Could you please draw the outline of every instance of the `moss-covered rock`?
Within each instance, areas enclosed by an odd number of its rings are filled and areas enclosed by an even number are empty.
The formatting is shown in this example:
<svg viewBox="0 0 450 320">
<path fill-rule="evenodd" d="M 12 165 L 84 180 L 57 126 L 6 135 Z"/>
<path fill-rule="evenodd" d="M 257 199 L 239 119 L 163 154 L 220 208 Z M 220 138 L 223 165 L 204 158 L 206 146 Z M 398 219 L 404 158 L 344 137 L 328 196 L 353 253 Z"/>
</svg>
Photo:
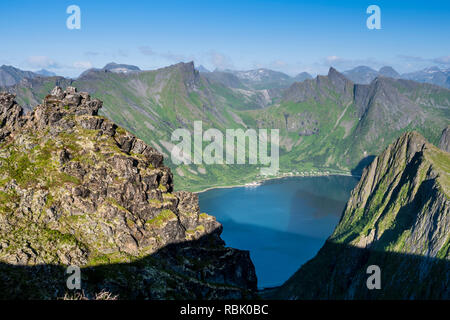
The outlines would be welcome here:
<svg viewBox="0 0 450 320">
<path fill-rule="evenodd" d="M 182 297 L 186 298 L 239 297 L 251 295 L 256 288 L 256 278 L 253 266 L 248 256 L 237 250 L 225 248 L 220 236 L 221 226 L 216 220 L 200 217 L 197 195 L 187 192 L 173 192 L 173 178 L 170 169 L 164 166 L 162 154 L 107 119 L 96 115 L 103 102 L 90 98 L 87 93 L 78 93 L 75 88 L 69 87 L 64 91 L 57 87 L 29 114 L 25 115 L 10 94 L 0 94 L 0 116 L 4 117 L 4 125 L 0 129 L 0 263 L 5 263 L 2 279 L 9 284 L 1 293 L 1 297 L 13 296 L 26 298 L 29 290 L 17 291 L 14 286 L 21 288 L 27 285 L 20 282 L 20 277 L 8 277 L 17 264 L 34 269 L 36 265 L 51 265 L 51 272 L 57 272 L 68 265 L 76 265 L 89 274 L 83 281 L 87 293 L 92 295 L 105 289 L 124 298 L 136 296 L 121 285 L 110 285 L 115 281 L 125 284 L 127 280 L 131 281 L 142 297 L 157 298 Z M 47 281 L 49 287 L 40 289 L 38 298 L 53 298 L 65 296 L 65 284 L 57 276 L 54 282 Z M 203 269 L 193 271 L 183 256 L 188 253 L 193 240 L 197 241 L 199 258 L 206 262 Z M 233 275 L 243 266 L 248 269 L 245 274 Z M 150 258 L 165 251 L 163 260 Z M 205 280 L 204 272 L 209 273 L 213 280 Z M 139 269 L 139 275 L 132 272 L 133 267 Z M 224 269 L 231 275 L 223 274 Z M 172 279 L 177 279 L 174 287 Z M 39 285 L 31 282 L 29 286 Z"/>
</svg>

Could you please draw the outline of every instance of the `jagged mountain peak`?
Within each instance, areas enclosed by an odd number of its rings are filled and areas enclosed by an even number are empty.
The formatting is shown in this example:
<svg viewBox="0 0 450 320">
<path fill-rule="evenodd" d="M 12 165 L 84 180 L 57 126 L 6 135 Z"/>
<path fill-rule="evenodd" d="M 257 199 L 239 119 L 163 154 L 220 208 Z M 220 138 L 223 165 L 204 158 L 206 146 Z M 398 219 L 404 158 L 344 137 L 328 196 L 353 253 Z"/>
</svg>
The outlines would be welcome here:
<svg viewBox="0 0 450 320">
<path fill-rule="evenodd" d="M 195 69 L 195 65 L 193 61 L 188 61 L 190 62 L 181 62 L 174 65 L 173 66 L 173 67 L 178 68 L 182 70 L 190 73 L 194 73 L 199 72 Z"/>
<path fill-rule="evenodd" d="M 328 94 L 331 92 L 335 92 L 339 94 L 342 101 L 348 101 L 353 98 L 353 88 L 354 84 L 341 73 L 331 66 L 326 76 L 319 75 L 314 79 L 308 79 L 301 82 L 297 82 L 291 85 L 284 93 L 282 98 L 284 101 L 303 102 L 307 101 L 310 99 L 317 101 L 321 101 L 328 98 L 334 99 Z"/>
<path fill-rule="evenodd" d="M 450 278 L 435 276 L 449 273 L 450 261 L 449 238 L 450 230 L 450 205 L 449 194 L 450 180 L 448 176 L 450 168 L 450 155 L 427 142 L 423 136 L 416 132 L 407 132 L 386 148 L 364 171 L 359 183 L 353 190 L 337 227 L 315 258 L 303 265 L 297 273 L 275 292 L 275 297 L 285 299 L 449 299 L 448 287 Z M 377 265 L 382 273 L 382 290 L 368 290 L 366 270 L 371 265 Z"/>
<path fill-rule="evenodd" d="M 353 85 L 352 81 L 347 78 L 343 73 L 341 73 L 334 68 L 332 67 L 331 66 L 328 72 L 328 79 L 336 86 L 341 88 L 345 85 Z"/>
<path fill-rule="evenodd" d="M 327 74 L 329 76 L 334 74 L 338 75 L 342 75 L 341 74 L 336 68 L 332 67 L 330 67 Z"/>
<path fill-rule="evenodd" d="M 211 71 L 206 68 L 202 65 L 199 65 L 197 68 L 198 71 L 201 72 L 206 73 L 210 73 Z"/>
</svg>

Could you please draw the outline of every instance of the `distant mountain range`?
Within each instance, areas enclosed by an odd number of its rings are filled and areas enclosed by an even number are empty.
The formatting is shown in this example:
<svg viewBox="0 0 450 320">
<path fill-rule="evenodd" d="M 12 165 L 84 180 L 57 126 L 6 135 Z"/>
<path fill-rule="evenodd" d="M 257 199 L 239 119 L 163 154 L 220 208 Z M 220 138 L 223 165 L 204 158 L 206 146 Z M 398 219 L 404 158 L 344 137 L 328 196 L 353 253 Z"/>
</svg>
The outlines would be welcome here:
<svg viewBox="0 0 450 320">
<path fill-rule="evenodd" d="M 395 78 L 399 78 L 400 74 L 395 71 L 392 67 L 387 66 L 383 67 L 378 71 L 366 66 L 359 66 L 357 67 L 343 72 L 344 75 L 351 80 L 356 83 L 363 84 L 368 84 L 374 80 L 377 77 L 381 76 Z"/>
<path fill-rule="evenodd" d="M 410 73 L 400 74 L 391 67 L 387 66 L 383 67 L 378 71 L 366 66 L 360 66 L 343 72 L 344 75 L 355 83 L 364 84 L 368 84 L 374 80 L 375 78 L 380 76 L 394 78 L 398 78 L 433 84 L 448 88 L 450 88 L 450 69 L 444 69 L 442 70 L 437 67 L 432 67 Z"/>
<path fill-rule="evenodd" d="M 228 69 L 226 70 L 216 70 L 213 72 L 207 72 L 206 76 L 218 80 L 225 77 L 229 77 L 230 74 L 235 76 L 240 81 L 241 85 L 254 90 L 273 89 L 282 89 L 286 88 L 296 81 L 301 81 L 313 78 L 309 73 L 304 72 L 294 77 L 292 77 L 284 73 L 263 68 L 245 71 L 237 71 Z"/>
<path fill-rule="evenodd" d="M 53 76 L 57 76 L 57 74 L 53 72 L 49 71 L 45 69 L 42 69 L 35 72 L 35 73 L 39 75 L 44 76 L 50 77 Z"/>
<path fill-rule="evenodd" d="M 24 79 L 33 79 L 39 77 L 52 77 L 57 76 L 57 74 L 48 70 L 44 69 L 39 70 L 34 72 L 30 71 L 24 71 L 20 69 L 10 66 L 2 65 L 0 68 L 0 87 L 11 86 L 17 84 Z M 123 73 L 138 72 L 142 70 L 136 66 L 124 64 L 119 64 L 112 62 L 99 69 L 93 68 L 87 70 L 80 75 L 80 77 L 88 74 L 93 71 L 98 71 L 118 73 Z"/>
<path fill-rule="evenodd" d="M 293 77 L 281 72 L 263 68 L 244 71 L 229 70 L 231 69 L 221 70 L 217 69 L 212 72 L 200 64 L 196 69 L 206 77 L 216 82 L 219 82 L 228 87 L 255 90 L 271 90 L 270 94 L 273 98 L 279 96 L 280 90 L 285 89 L 295 82 L 300 82 L 313 78 L 309 73 L 303 72 Z M 359 66 L 352 69 L 342 72 L 346 77 L 355 83 L 360 84 L 368 84 L 376 78 L 381 76 L 385 77 L 405 79 L 438 85 L 446 88 L 450 88 L 450 69 L 440 69 L 437 67 L 432 67 L 410 73 L 400 74 L 390 66 L 384 66 L 377 71 L 367 66 Z M 53 72 L 43 69 L 34 72 L 21 70 L 12 66 L 4 65 L 0 67 L 0 87 L 10 86 L 19 83 L 23 78 L 32 79 L 38 77 L 47 77 L 58 76 Z M 83 72 L 79 77 L 83 77 L 92 72 L 96 72 L 100 71 L 118 73 L 130 73 L 143 71 L 138 67 L 131 65 L 112 62 L 107 64 L 102 68 L 92 68 Z"/>
<path fill-rule="evenodd" d="M 420 71 L 404 74 L 403 73 L 402 78 L 408 79 L 420 82 L 430 83 L 445 87 L 450 89 L 450 68 L 442 70 L 437 67 L 430 67 Z"/>
<path fill-rule="evenodd" d="M 20 83 L 24 79 L 33 79 L 39 77 L 49 77 L 56 76 L 56 74 L 47 70 L 43 69 L 35 72 L 29 71 L 24 71 L 20 69 L 10 66 L 2 65 L 0 68 L 0 87 L 11 86 Z"/>
<path fill-rule="evenodd" d="M 204 129 L 213 127 L 223 131 L 228 128 L 276 128 L 280 130 L 280 172 L 304 172 L 319 171 L 360 173 L 365 166 L 390 143 L 405 131 L 417 130 L 433 143 L 437 143 L 443 129 L 450 124 L 450 90 L 434 85 L 408 80 L 385 77 L 378 77 L 369 84 L 356 84 L 332 67 L 327 75 L 296 82 L 287 75 L 264 69 L 242 72 L 219 71 L 209 72 L 198 72 L 192 63 L 180 63 L 167 67 L 150 71 L 112 72 L 107 68 L 90 70 L 75 80 L 60 77 L 34 78 L 0 90 L 6 90 L 17 95 L 16 100 L 29 110 L 41 101 L 52 87 L 73 85 L 104 101 L 103 115 L 118 123 L 159 150 L 168 158 L 173 147 L 170 134 L 177 128 L 192 129 L 194 120 L 202 120 Z M 255 166 L 191 165 L 174 166 L 169 160 L 165 161 L 174 171 L 179 189 L 197 190 L 217 185 L 244 183 L 258 179 L 259 170 Z"/>
<path fill-rule="evenodd" d="M 24 71 L 14 67 L 10 66 L 2 65 L 0 68 L 0 86 L 10 86 L 19 83 L 22 79 L 27 78 L 31 79 L 36 77 L 40 75 L 30 71 Z"/>
</svg>

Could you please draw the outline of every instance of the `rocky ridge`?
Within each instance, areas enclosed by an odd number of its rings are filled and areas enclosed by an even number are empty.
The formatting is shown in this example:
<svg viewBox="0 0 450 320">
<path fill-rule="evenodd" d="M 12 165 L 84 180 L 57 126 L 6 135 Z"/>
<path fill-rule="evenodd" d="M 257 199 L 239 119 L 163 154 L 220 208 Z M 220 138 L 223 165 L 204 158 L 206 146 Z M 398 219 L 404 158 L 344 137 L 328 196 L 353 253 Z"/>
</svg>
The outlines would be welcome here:
<svg viewBox="0 0 450 320">
<path fill-rule="evenodd" d="M 339 223 L 334 232 L 316 256 L 300 268 L 283 286 L 276 290 L 272 297 L 284 299 L 450 299 L 450 293 L 450 213 L 450 154 L 437 148 L 429 143 L 419 134 L 414 131 L 404 134 L 392 144 L 365 169 L 360 181 L 353 191 Z M 366 270 L 369 265 L 378 265 L 381 270 L 381 290 L 369 290 L 366 285 L 367 275 Z"/>
<path fill-rule="evenodd" d="M 3 65 L 1 66 L 0 67 L 0 86 L 2 87 L 7 86 L 11 86 L 20 83 L 22 80 L 27 79 L 32 79 L 40 76 L 44 76 L 30 71 L 24 71 L 19 69 L 12 66 L 9 66 Z"/>
<path fill-rule="evenodd" d="M 256 278 L 254 268 L 247 252 L 225 247 L 220 235 L 222 228 L 215 218 L 199 211 L 197 195 L 187 192 L 173 192 L 173 182 L 171 170 L 163 165 L 163 156 L 154 149 L 104 117 L 97 116 L 103 102 L 69 86 L 64 91 L 56 86 L 31 113 L 25 115 L 22 108 L 14 100 L 14 94 L 0 93 L 0 267 L 1 297 L 6 298 L 57 298 L 65 295 L 64 268 L 69 265 L 81 266 L 83 275 L 83 288 L 88 296 L 104 290 L 116 294 L 121 298 L 239 298 L 251 296 L 256 288 Z M 47 284 L 42 287 L 38 280 Z"/>
</svg>

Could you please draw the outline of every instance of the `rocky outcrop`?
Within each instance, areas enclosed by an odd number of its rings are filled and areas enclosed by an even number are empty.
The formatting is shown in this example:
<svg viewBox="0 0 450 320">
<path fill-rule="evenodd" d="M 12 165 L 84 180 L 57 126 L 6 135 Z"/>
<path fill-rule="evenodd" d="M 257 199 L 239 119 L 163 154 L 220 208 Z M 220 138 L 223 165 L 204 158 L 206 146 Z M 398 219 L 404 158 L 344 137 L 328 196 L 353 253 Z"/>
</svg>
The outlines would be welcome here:
<svg viewBox="0 0 450 320">
<path fill-rule="evenodd" d="M 22 124 L 23 109 L 14 101 L 15 96 L 11 94 L 5 93 L 0 93 L 0 142 L 12 133 L 11 132 Z"/>
<path fill-rule="evenodd" d="M 154 149 L 107 119 L 97 115 L 103 103 L 72 87 L 63 90 L 57 86 L 31 113 L 24 116 L 22 108 L 14 102 L 14 95 L 0 94 L 0 115 L 2 122 L 0 142 L 0 263 L 2 288 L 0 296 L 4 298 L 55 298 L 63 296 L 67 289 L 63 278 L 66 265 L 75 265 L 82 268 L 83 288 L 89 296 L 106 289 L 122 298 L 234 298 L 251 297 L 256 287 L 256 276 L 248 253 L 226 247 L 220 238 L 221 226 L 213 217 L 199 211 L 197 195 L 187 192 L 173 192 L 173 180 L 171 170 L 163 165 L 163 156 Z M 42 286 L 38 280 L 47 284 Z"/>
<path fill-rule="evenodd" d="M 447 152 L 450 152 L 450 125 L 443 130 L 439 143 L 439 148 Z"/>
<path fill-rule="evenodd" d="M 411 132 L 403 135 L 392 144 L 365 169 L 360 181 L 353 191 L 339 223 L 334 232 L 314 259 L 307 263 L 279 289 L 271 293 L 272 297 L 289 299 L 450 299 L 450 213 L 450 178 L 450 154 L 431 145 L 419 133 Z M 369 276 L 366 272 L 369 265 L 378 265 L 381 270 L 381 289 L 369 290 L 365 282 Z"/>
</svg>

